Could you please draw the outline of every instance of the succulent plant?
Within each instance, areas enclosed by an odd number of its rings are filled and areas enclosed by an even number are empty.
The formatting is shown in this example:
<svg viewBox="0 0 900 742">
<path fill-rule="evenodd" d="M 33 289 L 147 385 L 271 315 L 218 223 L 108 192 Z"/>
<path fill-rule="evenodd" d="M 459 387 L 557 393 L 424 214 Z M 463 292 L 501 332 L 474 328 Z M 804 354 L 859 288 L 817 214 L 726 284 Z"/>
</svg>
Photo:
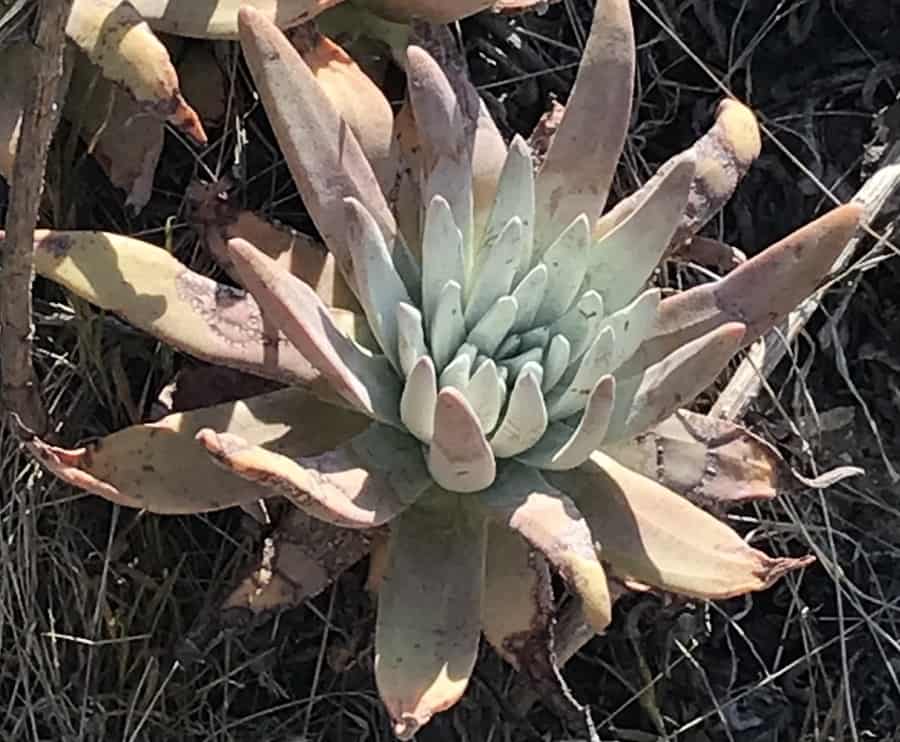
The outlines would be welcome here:
<svg viewBox="0 0 900 742">
<path fill-rule="evenodd" d="M 639 192 L 602 215 L 629 124 L 635 46 L 627 0 L 601 1 L 567 110 L 540 158 L 519 136 L 506 148 L 477 99 L 452 84 L 437 61 L 419 46 L 405 50 L 410 108 L 396 120 L 397 139 L 414 132 L 395 180 L 378 178 L 358 139 L 296 49 L 266 17 L 248 8 L 239 13 L 240 43 L 302 197 L 331 254 L 293 253 L 287 265 L 262 246 L 237 238 L 219 245 L 219 257 L 249 294 L 187 270 L 167 252 L 123 236 L 78 232 L 45 232 L 37 234 L 37 271 L 188 353 L 293 385 L 243 402 L 206 408 L 120 431 L 87 448 L 66 450 L 33 438 L 29 447 L 48 468 L 67 481 L 119 503 L 165 513 L 201 512 L 279 495 L 312 517 L 346 529 L 389 529 L 386 563 L 378 591 L 375 680 L 401 739 L 461 698 L 474 665 L 481 632 L 510 663 L 523 665 L 537 635 L 548 631 L 551 566 L 581 600 L 587 620 L 600 633 L 611 620 L 611 577 L 690 596 L 720 599 L 764 588 L 806 558 L 772 558 L 748 545 L 727 526 L 644 472 L 641 437 L 706 389 L 736 352 L 778 321 L 816 287 L 859 219 L 858 207 L 841 206 L 714 282 L 666 298 L 646 286 L 661 259 L 719 207 L 760 147 L 752 113 L 735 101 L 725 101 L 711 134 L 671 161 Z M 338 270 L 322 281 L 327 261 Z"/>
</svg>

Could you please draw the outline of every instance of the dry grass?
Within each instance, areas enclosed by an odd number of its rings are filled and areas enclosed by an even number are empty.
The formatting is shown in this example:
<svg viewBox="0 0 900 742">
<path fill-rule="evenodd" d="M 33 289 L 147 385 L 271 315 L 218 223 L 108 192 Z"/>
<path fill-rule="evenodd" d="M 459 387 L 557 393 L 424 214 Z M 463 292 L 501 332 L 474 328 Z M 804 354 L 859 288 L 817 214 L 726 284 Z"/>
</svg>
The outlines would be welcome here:
<svg viewBox="0 0 900 742">
<path fill-rule="evenodd" d="M 790 577 L 769 593 L 716 605 L 665 605 L 653 597 L 634 596 L 620 603 L 609 637 L 592 642 L 566 669 L 575 697 L 588 704 L 603 740 L 890 740 L 900 724 L 900 653 L 898 645 L 900 502 L 883 460 L 898 462 L 895 424 L 900 366 L 891 342 L 900 328 L 894 262 L 879 262 L 893 247 L 884 243 L 833 290 L 825 304 L 829 314 L 811 325 L 746 421 L 782 447 L 804 473 L 852 462 L 866 467 L 870 475 L 821 492 L 799 489 L 776 504 L 733 514 L 734 525 L 772 553 L 816 553 L 820 565 Z M 214 606 L 260 543 L 257 527 L 235 511 L 200 517 L 160 517 L 124 510 L 60 486 L 25 457 L 6 430 L 2 431 L 0 483 L 0 738 L 13 740 L 390 740 L 371 680 L 371 610 L 357 569 L 313 602 L 252 631 L 186 644 L 184 639 L 199 616 Z M 851 2 L 635 2 L 640 44 L 638 108 L 618 186 L 627 191 L 708 125 L 723 88 L 753 104 L 766 128 L 765 152 L 729 208 L 710 230 L 751 253 L 854 191 L 874 109 L 891 101 L 899 74 L 885 30 L 896 11 L 887 0 L 850 11 Z M 74 157 L 63 133 L 49 175 L 48 224 L 111 229 L 170 243 L 180 258 L 212 271 L 186 219 L 184 188 L 193 177 L 236 176 L 244 203 L 301 228 L 310 228 L 262 116 L 246 94 L 246 78 L 232 48 L 224 58 L 236 90 L 228 123 L 203 154 L 171 135 L 148 209 L 135 219 L 89 159 Z M 38 346 L 35 360 L 57 431 L 68 443 L 103 434 L 138 419 L 184 359 L 42 283 L 37 289 Z M 568 0 L 546 17 L 522 21 L 511 44 L 507 21 L 475 19 L 462 25 L 474 73 L 506 131 L 529 131 L 549 95 L 566 96 L 590 15 L 587 0 Z M 519 717 L 509 695 L 515 677 L 486 652 L 466 700 L 420 735 L 422 740 L 510 740 L 584 737 L 584 729 L 552 702 Z M 696 269 L 682 265 L 667 276 L 673 285 L 696 280 Z"/>
</svg>

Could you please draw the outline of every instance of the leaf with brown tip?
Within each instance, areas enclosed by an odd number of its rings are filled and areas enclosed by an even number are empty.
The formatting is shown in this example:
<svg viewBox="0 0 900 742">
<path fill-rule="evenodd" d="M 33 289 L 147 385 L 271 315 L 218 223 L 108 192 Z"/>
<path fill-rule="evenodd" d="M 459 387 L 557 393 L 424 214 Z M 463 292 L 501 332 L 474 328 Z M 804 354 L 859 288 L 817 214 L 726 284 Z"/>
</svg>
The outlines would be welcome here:
<svg viewBox="0 0 900 742">
<path fill-rule="evenodd" d="M 488 531 L 484 597 L 481 611 L 482 631 L 497 653 L 518 671 L 527 671 L 530 675 L 547 676 L 552 669 L 550 655 L 552 636 L 553 599 L 550 573 L 545 558 L 518 534 L 499 524 L 489 524 Z"/>
<path fill-rule="evenodd" d="M 475 500 L 491 520 L 507 527 L 520 535 L 547 558 L 573 590 L 581 596 L 588 621 L 597 632 L 603 631 L 611 619 L 611 605 L 606 576 L 595 552 L 593 539 L 587 523 L 571 499 L 546 481 L 535 469 L 516 463 L 507 463 L 493 486 Z"/>
<path fill-rule="evenodd" d="M 478 652 L 485 557 L 486 528 L 483 519 L 471 508 L 472 498 L 437 490 L 402 513 L 391 529 L 387 569 L 380 586 L 375 641 L 375 673 L 378 690 L 394 722 L 394 734 L 401 739 L 410 739 L 433 715 L 454 705 L 465 692 Z"/>
<path fill-rule="evenodd" d="M 660 302 L 655 336 L 645 341 L 628 365 L 631 370 L 653 364 L 677 348 L 727 322 L 737 321 L 746 325 L 743 345 L 749 344 L 782 320 L 820 285 L 846 243 L 857 229 L 863 210 L 859 204 L 846 204 L 828 212 L 814 221 L 805 225 L 736 268 L 723 278 L 679 293 Z"/>
<path fill-rule="evenodd" d="M 455 492 L 477 492 L 491 485 L 496 477 L 496 461 L 477 416 L 462 393 L 457 388 L 447 386 L 437 396 L 434 418 L 434 429 L 427 457 L 428 468 L 435 481 L 442 487 Z"/>
<path fill-rule="evenodd" d="M 253 297 L 241 290 L 219 283 L 188 269 L 165 250 L 137 239 L 104 232 L 36 230 L 35 235 L 35 268 L 37 273 L 63 286 L 85 300 L 120 316 L 134 326 L 195 357 L 292 384 L 314 385 L 324 394 L 331 394 L 319 373 L 287 339 L 270 326 Z M 332 310 L 332 319 L 343 331 L 354 334 L 364 319 L 343 310 Z"/>
<path fill-rule="evenodd" d="M 385 356 L 370 353 L 343 334 L 334 322 L 327 308 L 309 286 L 292 274 L 282 269 L 270 258 L 243 239 L 231 239 L 227 244 L 228 253 L 243 283 L 260 303 L 268 318 L 282 331 L 295 347 L 330 383 L 336 392 L 355 408 L 384 422 L 398 423 L 400 388 L 399 381 Z"/>
<path fill-rule="evenodd" d="M 154 423 L 129 427 L 82 448 L 67 450 L 34 439 L 27 444 L 35 457 L 51 471 L 69 484 L 125 506 L 146 509 L 152 512 L 178 514 L 203 512 L 251 502 L 268 495 L 267 490 L 226 471 L 215 464 L 195 437 L 200 429 L 211 428 L 238 436 L 255 445 L 290 456 L 311 456 L 334 448 L 363 430 L 371 422 L 361 415 L 326 404 L 298 388 L 290 388 L 241 401 L 170 415 Z"/>
<path fill-rule="evenodd" d="M 653 479 L 699 505 L 726 507 L 750 500 L 773 499 L 777 492 L 783 464 L 781 457 L 770 445 L 744 428 L 732 422 L 682 409 L 631 440 L 625 440 L 603 446 L 603 452 L 630 469 Z"/>
<path fill-rule="evenodd" d="M 311 456 L 291 457 L 256 446 L 231 433 L 216 433 L 212 428 L 198 431 L 197 438 L 221 467 L 282 496 L 311 515 L 332 524 L 348 528 L 374 528 L 392 520 L 432 485 L 417 441 L 404 433 L 376 424 L 336 449 Z"/>
<path fill-rule="evenodd" d="M 372 168 L 350 127 L 337 110 L 300 54 L 266 16 L 248 6 L 243 6 L 238 15 L 242 49 L 282 151 L 309 213 L 351 287 L 355 285 L 347 239 L 343 199 L 349 197 L 358 199 L 376 220 L 388 246 L 394 249 L 396 225 Z"/>
<path fill-rule="evenodd" d="M 649 180 L 636 192 L 620 202 L 596 222 L 594 232 L 595 240 L 608 233 L 625 219 L 668 172 L 686 155 L 693 157 L 697 164 L 686 205 L 678 225 L 664 252 L 668 254 L 680 247 L 703 227 L 728 201 L 760 152 L 761 144 L 759 128 L 754 114 L 750 109 L 734 99 L 726 99 L 719 104 L 714 125 L 688 149 L 665 162 Z"/>
<path fill-rule="evenodd" d="M 121 86 L 147 111 L 167 120 L 200 144 L 206 144 L 207 138 L 197 114 L 185 101 L 180 94 L 178 76 L 166 48 L 154 34 L 129 0 L 83 0 L 73 4 L 66 28 L 66 34 L 102 71 L 106 78 Z"/>
<path fill-rule="evenodd" d="M 574 85 L 564 114 L 536 178 L 536 245 L 547 245 L 575 218 L 584 212 L 592 223 L 604 208 L 618 161 L 624 146 L 630 116 L 635 64 L 634 33 L 628 0 L 607 0 L 596 4 L 593 21 Z"/>
<path fill-rule="evenodd" d="M 578 471 L 548 474 L 549 481 L 570 494 L 589 523 L 593 537 L 614 575 L 623 579 L 633 579 L 673 593 L 699 598 L 724 599 L 767 588 L 787 572 L 809 565 L 815 558 L 773 558 L 748 545 L 730 527 L 657 482 L 630 470 L 600 452 L 596 452 Z"/>
</svg>

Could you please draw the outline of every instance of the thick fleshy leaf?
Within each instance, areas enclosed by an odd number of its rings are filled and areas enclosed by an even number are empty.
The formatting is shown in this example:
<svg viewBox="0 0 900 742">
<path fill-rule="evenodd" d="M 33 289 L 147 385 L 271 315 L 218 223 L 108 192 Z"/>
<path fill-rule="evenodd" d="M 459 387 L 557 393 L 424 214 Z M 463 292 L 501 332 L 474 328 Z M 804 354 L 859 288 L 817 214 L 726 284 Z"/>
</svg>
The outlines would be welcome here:
<svg viewBox="0 0 900 742">
<path fill-rule="evenodd" d="M 473 263 L 472 245 L 473 233 L 472 152 L 477 110 L 465 112 L 450 83 L 438 64 L 424 49 L 411 45 L 406 52 L 407 64 L 408 92 L 419 131 L 428 133 L 422 140 L 427 174 L 426 189 L 426 203 L 430 202 L 433 196 L 440 194 L 448 201 L 456 224 L 463 236 L 466 273 L 471 271 Z"/>
<path fill-rule="evenodd" d="M 451 386 L 441 390 L 438 396 L 434 420 L 434 432 L 427 459 L 428 467 L 435 481 L 442 487 L 453 492 L 477 492 L 491 485 L 496 475 L 496 462 L 491 448 L 486 439 L 477 416 L 460 391 Z"/>
<path fill-rule="evenodd" d="M 498 422 L 502 407 L 505 401 L 504 386 L 500 384 L 497 367 L 493 359 L 488 359 L 476 369 L 464 391 L 464 395 L 472 408 L 476 412 L 485 434 L 490 434 Z"/>
<path fill-rule="evenodd" d="M 654 479 L 697 504 L 724 507 L 750 500 L 770 499 L 775 497 L 781 477 L 782 461 L 777 452 L 766 442 L 735 423 L 682 409 L 633 439 L 605 445 L 602 450 L 621 464 L 643 475 Z"/>
<path fill-rule="evenodd" d="M 615 344 L 615 334 L 611 327 L 606 327 L 596 338 L 590 348 L 577 365 L 569 368 L 576 369 L 574 374 L 567 373 L 559 385 L 547 395 L 547 406 L 551 421 L 565 418 L 583 408 L 585 400 L 601 377 L 613 370 L 611 365 Z"/>
<path fill-rule="evenodd" d="M 480 265 L 484 254 L 498 237 L 511 219 L 518 217 L 521 222 L 521 232 L 519 258 L 515 280 L 520 281 L 531 268 L 531 259 L 533 248 L 533 233 L 535 202 L 533 165 L 529 148 L 520 135 L 515 135 L 511 143 L 496 189 L 496 197 L 479 248 L 476 264 Z"/>
<path fill-rule="evenodd" d="M 586 215 L 581 215 L 569 226 L 541 257 L 542 262 L 548 267 L 548 281 L 544 299 L 535 317 L 535 322 L 541 325 L 558 320 L 569 308 L 576 297 L 585 277 L 590 233 L 590 226 Z"/>
<path fill-rule="evenodd" d="M 590 524 L 591 532 L 613 574 L 624 579 L 632 579 L 675 593 L 700 598 L 723 599 L 766 588 L 787 572 L 810 564 L 813 558 L 772 558 L 749 546 L 731 528 L 662 485 L 624 467 L 598 451 L 577 471 L 546 475 L 551 483 L 569 493 Z"/>
<path fill-rule="evenodd" d="M 597 337 L 601 323 L 604 318 L 604 307 L 602 298 L 596 291 L 590 290 L 585 292 L 573 307 L 550 327 L 551 334 L 562 334 L 567 338 L 570 344 L 569 364 L 574 363 L 586 352 Z"/>
<path fill-rule="evenodd" d="M 237 16 L 242 49 L 280 146 L 309 213 L 351 287 L 355 287 L 350 256 L 343 198 L 353 197 L 363 204 L 378 224 L 396 262 L 396 225 L 377 179 L 358 141 L 298 52 L 265 14 L 244 5 Z"/>
<path fill-rule="evenodd" d="M 373 528 L 391 521 L 432 485 L 418 442 L 410 436 L 382 425 L 375 424 L 334 450 L 311 456 L 292 457 L 249 444 L 239 436 L 229 433 L 218 433 L 208 428 L 199 431 L 196 437 L 221 467 L 285 498 L 314 517 L 346 528 Z"/>
<path fill-rule="evenodd" d="M 510 296 L 504 296 L 497 300 L 471 330 L 465 341 L 472 344 L 482 353 L 489 356 L 495 353 L 514 324 L 517 315 L 518 307 L 516 299 Z"/>
<path fill-rule="evenodd" d="M 512 330 L 517 331 L 526 330 L 533 326 L 534 319 L 546 293 L 549 275 L 547 266 L 543 264 L 538 264 L 525 275 L 514 289 L 512 296 L 516 301 L 518 306 L 516 318 Z"/>
<path fill-rule="evenodd" d="M 362 314 L 359 303 L 335 264 L 335 258 L 320 241 L 284 225 L 276 224 L 253 212 L 241 209 L 231 200 L 223 200 L 222 188 L 217 184 L 206 186 L 195 183 L 189 187 L 188 196 L 191 200 L 191 219 L 202 224 L 202 233 L 207 248 L 216 260 L 235 280 L 239 279 L 228 255 L 227 239 L 240 238 L 249 242 L 278 263 L 282 267 L 313 287 L 326 306 L 343 308 Z"/>
<path fill-rule="evenodd" d="M 589 396 L 584 412 L 575 429 L 565 423 L 557 422 L 550 425 L 542 438 L 532 447 L 518 456 L 520 461 L 540 469 L 563 470 L 574 468 L 586 461 L 592 452 L 599 447 L 605 437 L 613 410 L 614 403 L 615 383 L 614 377 L 607 375 L 599 380 Z"/>
<path fill-rule="evenodd" d="M 481 263 L 473 278 L 473 284 L 468 296 L 465 311 L 466 327 L 473 328 L 498 300 L 509 293 L 518 264 L 522 235 L 522 221 L 517 217 L 513 217 L 505 226 L 497 237 L 481 256 Z"/>
<path fill-rule="evenodd" d="M 283 336 L 270 326 L 253 297 L 243 291 L 221 284 L 188 269 L 165 250 L 133 238 L 102 232 L 36 230 L 35 235 L 35 268 L 39 274 L 63 286 L 85 300 L 115 313 L 136 327 L 195 357 L 289 383 L 323 385 L 320 372 Z M 359 325 L 359 316 L 342 310 L 331 310 L 329 319 L 343 331 L 352 334 Z"/>
<path fill-rule="evenodd" d="M 592 224 L 605 204 L 620 155 L 624 146 L 631 111 L 635 58 L 634 34 L 628 0 L 607 0 L 597 3 L 590 32 L 565 112 L 541 166 L 536 181 L 536 245 L 548 244 L 580 214 L 586 214 Z"/>
<path fill-rule="evenodd" d="M 435 368 L 432 359 L 426 355 L 422 355 L 416 362 L 408 376 L 401 396 L 400 409 L 401 420 L 408 430 L 420 440 L 427 444 L 431 441 L 433 434 L 434 417 L 438 394 Z"/>
<path fill-rule="evenodd" d="M 388 20 L 405 23 L 415 20 L 423 20 L 436 24 L 449 23 L 479 12 L 493 5 L 493 0 L 366 0 L 365 5 Z"/>
<path fill-rule="evenodd" d="M 422 315 L 419 309 L 409 304 L 401 303 L 396 306 L 396 316 L 398 331 L 398 357 L 402 373 L 408 375 L 419 358 L 427 353 Z"/>
<path fill-rule="evenodd" d="M 836 208 L 794 232 L 741 265 L 723 278 L 680 293 L 661 301 L 655 334 L 643 344 L 629 365 L 631 370 L 653 364 L 673 350 L 727 322 L 738 321 L 748 326 L 743 341 L 745 345 L 755 340 L 786 317 L 788 313 L 817 288 L 856 229 L 862 214 L 862 207 L 856 204 L 848 204 Z"/>
<path fill-rule="evenodd" d="M 85 447 L 70 450 L 54 447 L 36 439 L 29 443 L 30 451 L 51 471 L 69 484 L 125 506 L 146 509 L 152 512 L 178 514 L 204 512 L 252 502 L 266 495 L 266 489 L 227 472 L 214 464 L 195 437 L 199 429 L 210 428 L 237 435 L 252 444 L 290 456 L 311 456 L 336 447 L 363 430 L 371 422 L 362 415 L 328 405 L 299 389 L 291 388 L 241 401 L 170 415 L 154 423 L 125 428 Z M 308 424 L 310 420 L 317 420 L 315 427 Z"/>
<path fill-rule="evenodd" d="M 391 167 L 390 154 L 393 131 L 393 112 L 389 102 L 376 84 L 344 50 L 309 24 L 294 29 L 289 36 L 335 109 L 346 122 L 365 154 L 383 188 L 387 184 Z"/>
<path fill-rule="evenodd" d="M 451 360 L 465 339 L 465 326 L 462 305 L 462 287 L 457 281 L 448 281 L 444 286 L 439 297 L 432 321 L 429 328 L 431 352 L 437 370 L 441 371 L 446 364 Z"/>
<path fill-rule="evenodd" d="M 388 554 L 388 564 L 379 592 L 375 644 L 375 673 L 378 690 L 394 722 L 394 732 L 400 739 L 410 739 L 433 715 L 455 704 L 464 692 L 476 660 L 479 641 L 486 542 L 486 524 L 470 505 L 473 499 L 439 491 L 425 497 L 402 514 L 392 526 Z"/>
<path fill-rule="evenodd" d="M 540 665 L 542 669 L 550 669 L 551 623 L 553 616 L 553 599 L 550 573 L 545 558 L 519 535 L 507 529 L 505 525 L 491 524 L 488 528 L 484 595 L 481 611 L 482 632 L 499 655 L 519 671 L 529 668 L 541 673 L 534 665 Z"/>
<path fill-rule="evenodd" d="M 520 535 L 543 554 L 570 586 L 583 598 L 586 616 L 592 627 L 599 632 L 604 630 L 611 618 L 611 605 L 606 576 L 595 551 L 593 539 L 587 523 L 570 498 L 546 482 L 535 469 L 510 461 L 502 470 L 494 486 L 474 500 L 495 521 L 504 525 Z"/>
<path fill-rule="evenodd" d="M 718 104 L 714 126 L 687 150 L 664 163 L 650 179 L 636 192 L 620 202 L 596 222 L 594 234 L 598 240 L 626 219 L 669 172 L 686 155 L 693 156 L 697 164 L 687 203 L 678 225 L 667 247 L 667 253 L 679 248 L 697 232 L 725 205 L 761 150 L 760 131 L 754 115 L 750 109 L 735 100 L 727 99 Z"/>
<path fill-rule="evenodd" d="M 399 372 L 397 308 L 401 304 L 412 304 L 405 285 L 394 267 L 389 251 L 374 219 L 356 199 L 346 199 L 349 243 L 355 274 L 358 279 L 358 294 L 370 326 L 384 354 L 392 363 L 395 369 Z"/>
<path fill-rule="evenodd" d="M 662 259 L 685 211 L 695 171 L 695 160 L 693 154 L 689 152 L 680 156 L 645 195 L 633 212 L 608 234 L 596 241 L 591 252 L 588 285 L 602 295 L 607 312 L 612 312 L 624 306 L 641 290 Z"/>
<path fill-rule="evenodd" d="M 728 323 L 683 346 L 641 374 L 628 378 L 618 377 L 614 412 L 607 432 L 607 441 L 614 441 L 633 437 L 666 418 L 682 405 L 687 404 L 711 384 L 740 347 L 745 329 L 741 323 Z"/>
<path fill-rule="evenodd" d="M 382 421 L 396 424 L 400 392 L 398 379 L 384 356 L 373 355 L 356 344 L 335 325 L 326 307 L 310 287 L 292 274 L 280 268 L 277 263 L 244 240 L 233 239 L 228 242 L 229 255 L 244 284 L 260 303 L 267 316 L 323 375 L 348 403 Z"/>
<path fill-rule="evenodd" d="M 433 320 L 441 294 L 448 281 L 454 281 L 462 287 L 465 281 L 466 274 L 462 235 L 454 220 L 454 216 L 446 199 L 440 195 L 436 195 L 429 201 L 425 217 L 422 250 L 422 290 L 424 314 L 429 327 Z"/>
<path fill-rule="evenodd" d="M 641 294 L 629 304 L 603 319 L 599 326 L 611 328 L 615 334 L 615 347 L 610 364 L 612 369 L 617 369 L 635 353 L 642 343 L 650 336 L 655 328 L 660 300 L 660 290 L 650 289 Z"/>
<path fill-rule="evenodd" d="M 490 444 L 495 456 L 502 458 L 509 458 L 525 451 L 536 443 L 546 431 L 548 423 L 548 416 L 541 388 L 541 366 L 535 362 L 528 362 L 522 368 L 511 391 L 505 413 L 500 424 L 490 440 Z"/>
<path fill-rule="evenodd" d="M 569 364 L 571 353 L 571 343 L 563 334 L 555 334 L 550 341 L 547 350 L 543 363 L 544 373 L 542 384 L 542 389 L 546 392 L 553 388 L 560 380 Z"/>
</svg>

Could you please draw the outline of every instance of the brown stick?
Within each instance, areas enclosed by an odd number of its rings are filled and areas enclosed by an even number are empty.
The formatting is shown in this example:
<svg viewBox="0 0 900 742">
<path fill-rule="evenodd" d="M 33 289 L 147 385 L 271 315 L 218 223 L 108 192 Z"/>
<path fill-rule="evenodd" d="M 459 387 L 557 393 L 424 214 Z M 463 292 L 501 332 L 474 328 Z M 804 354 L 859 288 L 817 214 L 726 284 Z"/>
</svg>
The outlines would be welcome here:
<svg viewBox="0 0 900 742">
<path fill-rule="evenodd" d="M 0 375 L 2 379 L 2 397 L 5 408 L 26 429 L 38 434 L 46 433 L 47 417 L 40 396 L 31 358 L 33 328 L 31 300 L 33 277 L 33 232 L 37 220 L 50 141 L 57 124 L 61 107 L 58 94 L 68 84 L 64 62 L 65 30 L 73 0 L 42 0 L 36 40 L 37 53 L 31 55 L 32 69 L 11 71 L 11 74 L 25 74 L 34 82 L 25 105 L 13 172 L 5 239 L 0 247 L 2 263 L 2 287 L 0 291 Z"/>
</svg>

